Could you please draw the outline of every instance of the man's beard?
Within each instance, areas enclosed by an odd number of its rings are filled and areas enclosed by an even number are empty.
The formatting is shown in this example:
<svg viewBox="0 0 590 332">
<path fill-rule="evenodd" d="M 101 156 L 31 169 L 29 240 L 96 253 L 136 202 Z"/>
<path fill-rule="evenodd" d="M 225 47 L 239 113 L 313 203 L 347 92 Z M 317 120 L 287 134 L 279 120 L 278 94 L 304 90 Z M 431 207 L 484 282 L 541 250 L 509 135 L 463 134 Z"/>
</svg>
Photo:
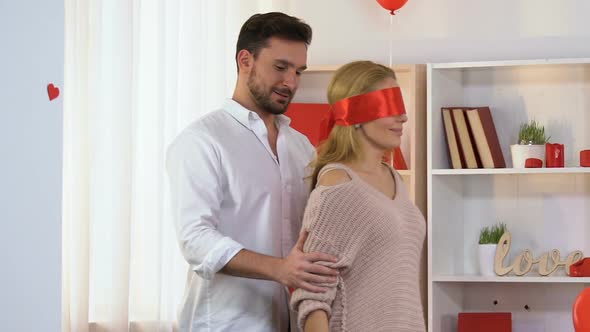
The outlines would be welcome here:
<svg viewBox="0 0 590 332">
<path fill-rule="evenodd" d="M 287 88 L 273 88 L 282 94 L 289 96 L 284 104 L 277 103 L 273 103 L 271 96 L 273 92 L 272 89 L 267 90 L 260 83 L 257 79 L 257 75 L 254 67 L 247 82 L 247 86 L 256 104 L 265 112 L 277 115 L 285 113 L 293 95 L 291 90 Z"/>
</svg>

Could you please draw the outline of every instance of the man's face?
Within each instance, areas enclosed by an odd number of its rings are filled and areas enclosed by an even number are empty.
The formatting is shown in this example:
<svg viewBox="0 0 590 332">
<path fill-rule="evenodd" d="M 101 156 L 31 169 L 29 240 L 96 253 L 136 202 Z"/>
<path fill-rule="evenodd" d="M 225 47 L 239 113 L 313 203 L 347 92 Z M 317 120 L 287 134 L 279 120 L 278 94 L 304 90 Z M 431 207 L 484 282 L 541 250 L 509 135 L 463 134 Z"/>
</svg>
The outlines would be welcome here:
<svg viewBox="0 0 590 332">
<path fill-rule="evenodd" d="M 269 39 L 269 46 L 261 49 L 251 69 L 247 82 L 247 87 L 252 98 L 263 111 L 274 114 L 281 114 L 285 112 L 295 93 L 298 87 L 301 73 L 305 70 L 307 57 L 307 48 L 304 42 L 290 41 L 273 37 Z"/>
</svg>

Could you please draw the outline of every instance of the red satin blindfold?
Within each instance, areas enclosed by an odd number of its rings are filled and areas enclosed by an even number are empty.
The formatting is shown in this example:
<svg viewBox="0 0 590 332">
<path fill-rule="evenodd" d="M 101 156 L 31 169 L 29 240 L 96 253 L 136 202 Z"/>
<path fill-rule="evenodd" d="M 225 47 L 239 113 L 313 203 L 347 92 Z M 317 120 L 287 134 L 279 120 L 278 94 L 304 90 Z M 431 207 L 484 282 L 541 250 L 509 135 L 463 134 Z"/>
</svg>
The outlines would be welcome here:
<svg viewBox="0 0 590 332">
<path fill-rule="evenodd" d="M 330 114 L 324 134 L 324 139 L 327 138 L 334 125 L 349 126 L 364 123 L 381 118 L 406 114 L 400 87 L 394 87 L 375 91 L 340 100 L 334 104 L 331 109 Z"/>
</svg>

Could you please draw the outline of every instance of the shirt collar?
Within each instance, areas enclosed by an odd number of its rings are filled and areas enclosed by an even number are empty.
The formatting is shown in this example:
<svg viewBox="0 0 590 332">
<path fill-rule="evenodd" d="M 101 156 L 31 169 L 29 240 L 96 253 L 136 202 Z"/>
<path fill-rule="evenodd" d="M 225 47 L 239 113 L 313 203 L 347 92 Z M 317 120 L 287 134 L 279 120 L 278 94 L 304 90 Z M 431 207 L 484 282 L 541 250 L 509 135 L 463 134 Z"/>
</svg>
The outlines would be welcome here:
<svg viewBox="0 0 590 332">
<path fill-rule="evenodd" d="M 253 124 L 256 122 L 261 121 L 261 119 L 258 114 L 254 112 L 249 110 L 234 100 L 232 99 L 228 99 L 225 104 L 223 108 L 238 121 L 247 128 L 252 129 Z M 281 114 L 276 116 L 276 121 L 279 126 L 289 126 L 291 121 L 289 117 Z"/>
</svg>

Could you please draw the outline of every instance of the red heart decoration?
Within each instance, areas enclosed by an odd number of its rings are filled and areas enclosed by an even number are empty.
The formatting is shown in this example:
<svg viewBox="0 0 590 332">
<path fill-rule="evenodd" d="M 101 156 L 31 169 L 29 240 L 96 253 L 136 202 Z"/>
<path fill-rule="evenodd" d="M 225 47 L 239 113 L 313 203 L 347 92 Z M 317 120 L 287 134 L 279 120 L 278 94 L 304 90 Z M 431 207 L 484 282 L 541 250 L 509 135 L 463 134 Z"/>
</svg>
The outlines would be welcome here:
<svg viewBox="0 0 590 332">
<path fill-rule="evenodd" d="M 49 98 L 50 101 L 58 97 L 60 93 L 60 91 L 58 87 L 55 87 L 53 83 L 49 83 L 47 87 L 47 90 Z"/>
</svg>

